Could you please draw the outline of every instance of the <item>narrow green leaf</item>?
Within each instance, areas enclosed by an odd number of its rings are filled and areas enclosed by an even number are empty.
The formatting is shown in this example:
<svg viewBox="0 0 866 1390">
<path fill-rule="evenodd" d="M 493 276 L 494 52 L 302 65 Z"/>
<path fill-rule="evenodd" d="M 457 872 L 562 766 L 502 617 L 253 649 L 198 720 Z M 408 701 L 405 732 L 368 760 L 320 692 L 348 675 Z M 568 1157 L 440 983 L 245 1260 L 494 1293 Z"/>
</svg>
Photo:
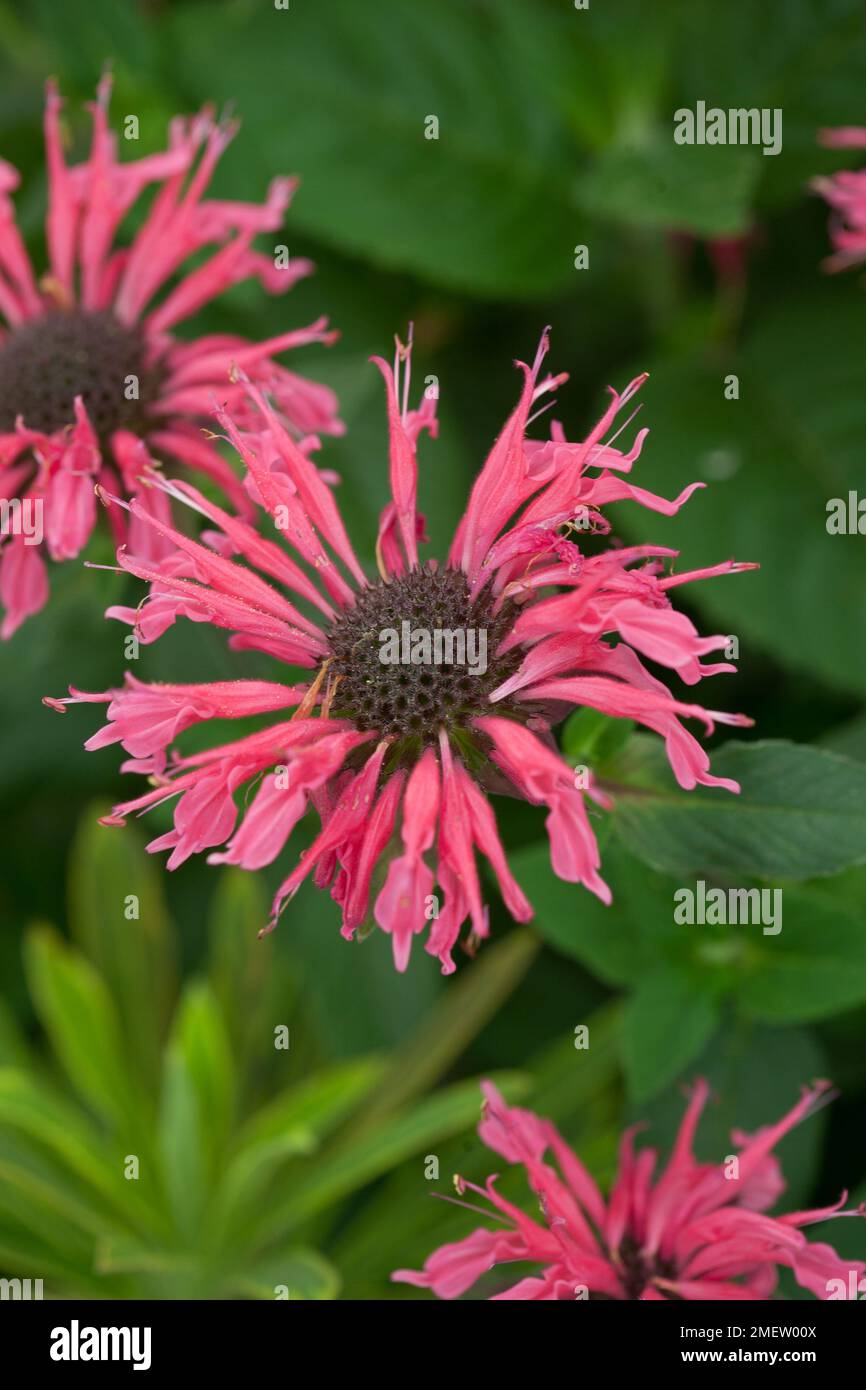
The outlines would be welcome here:
<svg viewBox="0 0 866 1390">
<path fill-rule="evenodd" d="M 219 1163 L 232 1125 L 236 1100 L 236 1087 L 233 1056 L 222 1016 L 210 987 L 204 983 L 194 983 L 188 986 L 181 1000 L 173 1031 L 174 1045 L 182 1055 L 195 1091 L 200 1117 L 200 1127 L 214 1167 Z"/>
<path fill-rule="evenodd" d="M 339 1273 L 320 1255 L 314 1251 L 290 1245 L 284 1249 L 278 1249 L 265 1253 L 238 1275 L 231 1283 L 232 1291 L 245 1297 L 263 1300 L 330 1300 L 337 1296 L 340 1285 Z"/>
<path fill-rule="evenodd" d="M 422 1152 L 425 1145 L 459 1132 L 477 1120 L 480 1102 L 479 1083 L 474 1079 L 448 1088 L 421 1102 L 407 1114 L 396 1117 L 371 1134 L 327 1157 L 317 1158 L 310 1172 L 300 1181 L 292 1180 L 289 1190 L 276 1197 L 260 1228 L 263 1234 L 277 1237 L 300 1221 L 325 1209 L 414 1154 Z M 527 1080 L 519 1074 L 510 1073 L 494 1079 L 511 1100 L 517 1098 L 527 1090 Z"/>
<path fill-rule="evenodd" d="M 162 1091 L 158 1122 L 158 1137 L 164 1182 L 175 1227 L 188 1241 L 193 1241 L 199 1228 L 208 1193 L 208 1166 L 205 1140 L 201 1131 L 201 1111 L 195 1085 L 182 1050 L 175 1042 L 167 1051 L 164 1061 Z"/>
<path fill-rule="evenodd" d="M 269 1180 L 287 1159 L 314 1152 L 322 1141 L 358 1104 L 382 1075 L 384 1063 L 379 1058 L 363 1058 L 319 1071 L 307 1081 L 289 1089 L 254 1114 L 241 1133 L 221 1179 L 212 1221 L 226 1234 L 242 1230 L 254 1214 Z"/>
<path fill-rule="evenodd" d="M 530 930 L 518 930 L 484 948 L 477 960 L 463 970 L 447 991 L 442 994 L 401 1049 L 351 1131 L 353 1135 L 370 1128 L 417 1096 L 430 1090 L 468 1046 L 522 980 L 537 954 L 538 944 Z"/>
<path fill-rule="evenodd" d="M 105 1139 L 82 1111 L 34 1080 L 29 1074 L 3 1068 L 0 1072 L 0 1129 L 20 1135 L 38 1143 L 61 1168 L 66 1183 L 77 1185 L 82 1201 L 92 1203 L 96 1200 L 117 1218 L 146 1229 L 158 1223 L 158 1214 L 154 1209 L 154 1184 L 146 1168 L 139 1181 L 127 1180 L 124 1172 L 126 1153 L 120 1138 Z"/>
<path fill-rule="evenodd" d="M 307 1080 L 286 1090 L 256 1112 L 244 1127 L 238 1140 L 240 1148 L 254 1148 L 292 1132 L 308 1135 L 314 1145 L 329 1134 L 338 1123 L 357 1106 L 381 1078 L 385 1067 L 385 1060 L 377 1055 L 339 1063 L 321 1069 Z"/>
<path fill-rule="evenodd" d="M 120 833 L 98 825 L 99 808 L 92 807 L 84 814 L 72 848 L 69 877 L 69 910 L 71 935 L 100 975 L 115 1001 L 131 1064 L 152 1093 L 157 1086 L 160 1053 L 176 988 L 174 945 L 163 898 L 161 869 L 146 853 L 142 839 L 132 826 Z"/>
<path fill-rule="evenodd" d="M 208 918 L 209 952 L 209 979 L 240 1061 L 249 1047 L 252 1021 L 258 1017 L 265 988 L 273 967 L 273 938 L 258 939 L 257 934 L 268 916 L 268 900 L 258 876 L 238 869 L 229 869 L 221 873 Z"/>
<path fill-rule="evenodd" d="M 235 1104 L 233 1060 L 219 1009 L 208 985 L 196 982 L 188 987 L 181 1001 L 164 1061 L 163 1083 L 158 1128 L 165 1183 L 176 1224 L 187 1239 L 193 1238 L 222 1167 Z"/>
<path fill-rule="evenodd" d="M 79 1096 L 109 1123 L 120 1127 L 136 1109 L 136 1089 L 126 1064 L 125 1049 L 114 1001 L 94 968 L 59 938 L 49 927 L 34 927 L 28 934 L 25 945 L 25 965 L 36 1009 L 59 1060 Z"/>
</svg>

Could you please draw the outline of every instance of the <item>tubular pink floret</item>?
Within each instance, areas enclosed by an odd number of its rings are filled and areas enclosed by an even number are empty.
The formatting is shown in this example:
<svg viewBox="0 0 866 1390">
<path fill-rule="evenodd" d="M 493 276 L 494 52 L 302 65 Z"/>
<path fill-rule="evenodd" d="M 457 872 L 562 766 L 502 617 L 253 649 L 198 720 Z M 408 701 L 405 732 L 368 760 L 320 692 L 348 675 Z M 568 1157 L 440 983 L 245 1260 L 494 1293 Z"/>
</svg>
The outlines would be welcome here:
<svg viewBox="0 0 866 1390">
<path fill-rule="evenodd" d="M 697 1080 L 667 1166 L 653 1185 L 654 1151 L 633 1149 L 638 1126 L 626 1131 L 620 1147 L 619 1171 L 607 1202 L 583 1165 L 552 1124 L 531 1112 L 507 1106 L 493 1084 L 485 1083 L 479 1136 L 490 1149 L 523 1168 L 540 1207 L 542 1221 L 530 1220 L 520 1208 L 501 1199 L 491 1177 L 485 1189 L 466 1184 L 491 1203 L 490 1215 L 506 1222 L 505 1230 L 479 1228 L 465 1238 L 434 1251 L 421 1271 L 396 1270 L 391 1279 L 425 1288 L 444 1299 L 457 1298 L 492 1270 L 516 1261 L 533 1263 L 537 1272 L 510 1284 L 505 1269 L 493 1299 L 558 1300 L 597 1295 L 620 1300 L 762 1300 L 773 1296 L 779 1266 L 791 1268 L 798 1283 L 820 1298 L 849 1299 L 866 1290 L 866 1262 L 841 1258 L 829 1245 L 808 1242 L 800 1229 L 805 1224 L 844 1215 L 864 1216 L 863 1208 L 842 1212 L 840 1203 L 812 1212 L 766 1215 L 785 1187 L 772 1148 L 822 1100 L 827 1083 L 817 1083 L 786 1116 L 751 1140 L 736 1133 L 738 1173 L 731 1174 L 729 1155 L 722 1164 L 699 1164 L 692 1152 L 693 1135 L 709 1092 L 705 1079 Z"/>
</svg>

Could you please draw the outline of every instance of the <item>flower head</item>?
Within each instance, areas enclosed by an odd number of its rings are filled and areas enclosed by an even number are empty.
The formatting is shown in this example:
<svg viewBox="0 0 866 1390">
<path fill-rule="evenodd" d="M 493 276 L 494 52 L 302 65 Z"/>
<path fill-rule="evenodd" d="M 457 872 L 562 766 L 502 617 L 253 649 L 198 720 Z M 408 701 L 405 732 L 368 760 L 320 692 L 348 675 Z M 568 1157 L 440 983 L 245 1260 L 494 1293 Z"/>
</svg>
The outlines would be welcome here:
<svg viewBox="0 0 866 1390">
<path fill-rule="evenodd" d="M 97 519 L 95 483 L 138 500 L 140 509 L 167 518 L 167 495 L 141 484 L 155 451 L 215 481 L 238 510 L 250 514 L 249 501 L 230 466 L 200 432 L 215 388 L 243 421 L 245 394 L 228 377 L 232 363 L 268 387 L 287 427 L 310 448 L 317 433 L 341 433 L 333 392 L 294 374 L 273 359 L 286 349 L 332 339 L 324 320 L 258 343 L 225 333 L 176 342 L 173 330 L 228 287 L 254 276 L 268 292 L 281 293 L 312 271 L 312 263 L 299 259 L 284 265 L 252 248 L 256 235 L 279 229 L 295 186 L 293 179 L 276 179 L 262 205 L 205 198 L 216 164 L 236 131 L 235 122 L 215 120 L 211 110 L 172 122 L 167 151 L 121 163 L 107 119 L 111 80 L 105 76 L 92 106 L 93 136 L 89 158 L 74 167 L 66 164 L 61 133 L 59 94 L 49 82 L 45 115 L 48 198 L 46 229 L 48 269 L 37 281 L 15 221 L 10 194 L 20 181 L 13 167 L 0 160 L 0 312 L 7 325 L 0 335 L 0 609 L 5 609 L 0 635 L 7 638 L 48 600 L 45 554 L 59 562 L 79 555 Z M 152 529 L 114 513 L 117 540 L 130 539 L 137 553 L 155 558 L 168 550 Z M 120 248 L 115 239 L 126 215 L 150 184 L 158 190 L 132 243 Z M 196 267 L 175 278 L 194 255 Z"/>
<path fill-rule="evenodd" d="M 480 1228 L 462 1240 L 433 1252 L 422 1271 L 396 1270 L 392 1279 L 426 1288 L 446 1299 L 457 1298 L 493 1267 L 517 1261 L 533 1263 L 539 1270 L 493 1295 L 495 1299 L 548 1300 L 601 1297 L 616 1299 L 765 1300 L 775 1291 L 778 1268 L 791 1268 L 798 1283 L 820 1298 L 856 1298 L 866 1263 L 841 1259 L 829 1245 L 808 1242 L 801 1228 L 836 1216 L 864 1214 L 864 1209 L 842 1212 L 848 1194 L 828 1208 L 767 1216 L 786 1186 L 772 1149 L 789 1131 L 828 1100 L 829 1082 L 818 1082 L 803 1091 L 800 1101 L 781 1119 L 750 1136 L 736 1130 L 731 1137 L 738 1150 L 719 1165 L 699 1162 L 692 1151 L 693 1138 L 710 1090 L 702 1079 L 694 1087 L 668 1164 L 653 1180 L 658 1154 L 650 1147 L 635 1152 L 636 1126 L 622 1137 L 618 1173 L 607 1201 L 586 1168 L 550 1122 L 529 1111 L 507 1106 L 493 1084 L 485 1082 L 480 1138 L 510 1164 L 521 1164 L 541 1207 L 536 1220 L 498 1194 L 495 1175 L 481 1188 L 458 1179 L 458 1191 L 470 1190 L 490 1201 L 498 1229 Z"/>
<path fill-rule="evenodd" d="M 866 259 L 866 168 L 855 171 L 840 171 L 833 175 L 817 177 L 812 182 L 812 187 L 822 195 L 831 209 L 830 237 L 835 253 L 824 261 L 826 270 L 835 271 L 845 269 Z M 866 128 L 844 127 L 822 130 L 819 135 L 820 142 L 827 148 L 866 149 Z"/>
<path fill-rule="evenodd" d="M 671 605 L 670 592 L 684 581 L 749 568 L 730 561 L 688 574 L 665 573 L 663 564 L 677 552 L 653 546 L 597 546 L 610 529 L 602 508 L 621 498 L 672 515 L 699 483 L 671 503 L 627 481 L 646 432 L 624 454 L 604 438 L 645 378 L 617 393 L 586 441 L 569 444 L 556 424 L 548 442 L 525 438 L 533 403 L 565 377 L 539 379 L 546 335 L 532 366 L 524 365 L 521 397 L 476 480 L 445 565 L 418 558 L 425 525 L 416 508 L 418 437 L 436 429 L 433 399 L 408 409 L 409 355 L 400 345 L 394 369 L 375 358 L 386 384 L 392 499 L 382 513 L 377 546 L 378 578 L 368 578 L 355 555 L 332 494 L 254 384 L 246 383 L 249 400 L 260 412 L 258 432 L 241 430 L 224 409 L 217 416 L 247 467 L 249 487 L 287 542 L 289 550 L 211 503 L 189 484 L 160 486 L 198 509 L 212 525 L 203 544 L 181 535 L 137 498 L 125 505 L 134 520 L 149 524 L 172 550 L 158 562 L 121 550 L 118 564 L 151 586 L 139 608 L 109 610 L 148 643 L 181 617 L 228 629 L 233 650 L 256 649 L 317 673 L 306 685 L 248 681 L 182 686 L 145 685 L 130 676 L 124 687 L 99 694 L 72 693 L 72 700 L 108 703 L 108 724 L 87 743 L 90 749 L 119 741 L 131 757 L 125 769 L 150 775 L 153 789 L 115 808 L 112 823 L 178 796 L 173 828 L 149 846 L 170 851 L 169 868 L 208 848 L 211 861 L 255 869 L 274 861 L 305 810 L 314 807 L 322 829 L 275 894 L 271 925 L 307 876 L 330 890 L 342 910 L 345 937 L 374 922 L 391 936 L 396 966 L 405 970 L 413 938 L 430 924 L 426 947 L 450 973 L 454 946 L 467 919 L 469 950 L 489 933 L 475 851 L 487 858 L 510 914 L 524 922 L 533 911 L 510 871 L 486 792 L 499 791 L 546 807 L 553 869 L 609 902 L 588 808 L 609 798 L 591 779 L 585 790 L 558 751 L 550 730 L 575 705 L 639 721 L 662 735 L 680 785 L 739 786 L 710 774 L 707 754 L 680 721 L 749 723 L 742 715 L 717 714 L 674 697 L 641 658 L 669 667 L 688 685 L 732 665 L 702 663 L 703 655 L 726 644 L 725 636 L 702 637 Z M 195 722 L 280 711 L 281 719 L 242 739 L 184 757 L 170 746 Z M 234 797 L 245 786 L 242 816 Z"/>
</svg>

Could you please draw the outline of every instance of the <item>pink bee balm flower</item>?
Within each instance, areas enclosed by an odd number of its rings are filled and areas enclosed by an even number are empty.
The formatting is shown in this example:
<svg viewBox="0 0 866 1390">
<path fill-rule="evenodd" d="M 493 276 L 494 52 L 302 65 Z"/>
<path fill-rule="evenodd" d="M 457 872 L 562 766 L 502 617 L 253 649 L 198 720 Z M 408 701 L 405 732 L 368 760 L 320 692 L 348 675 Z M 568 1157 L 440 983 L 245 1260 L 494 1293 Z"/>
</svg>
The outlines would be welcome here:
<svg viewBox="0 0 866 1390">
<path fill-rule="evenodd" d="M 812 182 L 812 187 L 823 196 L 832 211 L 830 222 L 830 237 L 835 253 L 824 261 L 824 267 L 830 271 L 843 270 L 866 259 L 866 168 L 855 171 L 840 171 L 833 175 L 817 177 Z M 866 149 L 866 128 L 854 127 L 843 127 L 819 131 L 819 140 L 826 148 Z"/>
<path fill-rule="evenodd" d="M 731 1138 L 740 1150 L 720 1164 L 698 1163 L 692 1151 L 693 1137 L 709 1092 L 704 1079 L 695 1084 L 669 1163 L 653 1182 L 658 1153 L 653 1149 L 633 1150 L 638 1125 L 626 1131 L 621 1142 L 619 1171 L 607 1202 L 587 1169 L 550 1122 L 529 1111 L 507 1106 L 493 1084 L 486 1082 L 479 1134 L 485 1144 L 511 1164 L 522 1164 L 542 1212 L 538 1221 L 498 1194 L 495 1175 L 482 1187 L 457 1179 L 458 1192 L 470 1190 L 491 1202 L 498 1229 L 479 1228 L 463 1240 L 434 1251 L 421 1272 L 398 1270 L 391 1279 L 431 1289 L 441 1298 L 456 1299 L 493 1267 L 517 1261 L 534 1263 L 540 1269 L 493 1296 L 497 1300 L 554 1300 L 593 1297 L 646 1300 L 766 1300 L 774 1292 L 779 1267 L 791 1268 L 798 1283 L 822 1299 L 855 1298 L 866 1268 L 866 1262 L 842 1260 L 829 1245 L 808 1242 L 801 1228 L 840 1215 L 863 1215 L 865 1210 L 842 1212 L 847 1193 L 833 1207 L 767 1216 L 785 1186 L 773 1149 L 783 1136 L 826 1101 L 829 1082 L 817 1082 L 782 1119 L 750 1136 L 735 1130 Z"/>
<path fill-rule="evenodd" d="M 606 414 L 583 443 L 568 443 L 556 424 L 549 442 L 524 438 L 533 404 L 564 377 L 539 379 L 546 335 L 532 367 L 519 364 L 524 380 L 519 401 L 476 480 L 445 565 L 418 559 L 425 526 L 416 508 L 418 434 L 436 432 L 433 400 L 408 410 L 408 350 L 399 348 L 394 370 L 375 358 L 386 384 L 392 499 L 382 513 L 377 548 L 379 578 L 369 579 L 356 557 L 331 493 L 258 389 L 247 383 L 249 399 L 262 412 L 258 433 L 243 432 L 223 410 L 217 416 L 248 469 L 248 484 L 287 542 L 289 550 L 209 502 L 189 484 L 161 486 L 194 506 L 212 523 L 204 544 L 185 538 L 138 498 L 126 504 L 134 520 L 150 526 L 173 551 L 158 562 L 121 550 L 118 564 L 151 585 L 139 608 L 110 610 L 150 642 L 181 616 L 227 629 L 235 652 L 253 648 L 317 674 L 301 686 L 246 681 L 190 686 L 145 685 L 135 679 L 100 695 L 72 691 L 72 700 L 108 703 L 108 723 L 86 746 L 120 742 L 131 757 L 125 769 L 150 775 L 154 788 L 115 808 L 112 823 L 178 796 L 173 828 L 149 846 L 170 851 L 169 868 L 208 848 L 211 861 L 255 869 L 273 862 L 306 809 L 316 809 L 322 829 L 277 891 L 270 924 L 309 876 L 341 905 L 345 937 L 374 922 L 391 936 L 396 967 L 405 970 L 414 936 L 430 925 L 425 947 L 451 972 L 453 948 L 467 919 L 469 950 L 489 933 L 475 851 L 487 858 L 512 917 L 528 921 L 533 910 L 509 869 L 486 791 L 502 791 L 546 808 L 553 870 L 609 902 L 587 804 L 609 802 L 593 782 L 585 792 L 556 748 L 550 729 L 580 704 L 642 723 L 661 734 L 680 785 L 739 786 L 710 774 L 708 757 L 681 719 L 744 725 L 745 716 L 713 713 L 675 697 L 641 660 L 647 656 L 691 685 L 731 664 L 702 664 L 703 655 L 726 644 L 725 636 L 700 637 L 687 617 L 671 608 L 670 591 L 687 580 L 749 568 L 730 561 L 690 574 L 665 574 L 661 561 L 677 552 L 652 546 L 612 547 L 591 555 L 578 544 L 582 528 L 605 535 L 604 505 L 624 498 L 665 514 L 674 513 L 698 483 L 671 503 L 626 481 L 647 431 L 624 454 L 603 439 L 645 378 L 612 395 Z M 245 738 L 187 756 L 169 750 L 176 736 L 196 722 L 292 709 L 293 713 Z M 234 798 L 245 787 L 242 812 Z"/>
<path fill-rule="evenodd" d="M 210 111 L 172 122 L 168 150 L 121 164 L 107 118 L 111 80 L 103 78 L 93 108 L 93 138 L 89 159 L 70 168 L 63 157 L 59 94 L 49 82 L 45 118 L 48 190 L 46 233 L 49 267 L 38 283 L 18 231 L 9 194 L 20 182 L 16 170 L 0 160 L 0 310 L 7 326 L 0 336 L 0 608 L 6 608 L 0 636 L 8 637 L 49 598 L 45 554 L 56 562 L 76 557 L 89 539 L 96 519 L 95 483 L 137 499 L 140 511 L 167 519 L 167 496 L 140 483 L 152 449 L 215 480 L 237 509 L 250 513 L 248 498 L 228 464 L 200 432 L 215 388 L 243 422 L 246 399 L 239 385 L 228 380 L 232 363 L 268 387 L 284 422 L 309 449 L 316 433 L 341 433 L 333 393 L 279 366 L 274 355 L 296 346 L 333 339 L 323 320 L 258 343 L 225 333 L 176 342 L 172 331 L 231 285 L 253 276 L 271 293 L 284 292 L 314 268 L 302 259 L 284 266 L 251 247 L 256 236 L 280 227 L 296 181 L 275 179 L 263 205 L 204 198 L 216 164 L 237 129 L 234 122 L 215 122 Z M 122 220 L 151 183 L 159 189 L 132 243 L 119 249 L 114 241 Z M 137 553 L 155 558 L 168 548 L 157 533 L 134 515 L 127 533 Z M 215 248 L 171 288 L 168 284 L 190 256 Z M 122 516 L 113 514 L 117 538 L 128 538 Z"/>
</svg>

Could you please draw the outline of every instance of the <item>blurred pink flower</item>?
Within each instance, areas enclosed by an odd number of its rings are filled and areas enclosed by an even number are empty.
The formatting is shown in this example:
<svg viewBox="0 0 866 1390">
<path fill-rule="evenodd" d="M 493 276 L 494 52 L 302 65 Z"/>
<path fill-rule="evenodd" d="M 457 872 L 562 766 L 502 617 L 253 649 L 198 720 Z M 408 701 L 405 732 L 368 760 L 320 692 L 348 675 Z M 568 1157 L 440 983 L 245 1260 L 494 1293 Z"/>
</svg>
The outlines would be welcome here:
<svg viewBox="0 0 866 1390">
<path fill-rule="evenodd" d="M 212 334 L 179 343 L 172 330 L 229 287 L 252 276 L 270 293 L 283 293 L 314 268 L 301 258 L 286 264 L 251 248 L 256 234 L 277 231 L 296 185 L 294 179 L 274 179 L 263 205 L 204 198 L 216 164 L 235 133 L 236 122 L 215 120 L 210 110 L 171 123 L 168 150 L 121 164 L 108 122 L 110 79 L 105 76 L 94 104 L 91 154 L 81 165 L 67 166 L 62 147 L 59 94 L 49 82 L 45 115 L 48 194 L 46 228 L 49 268 L 38 282 L 18 230 L 10 197 L 20 180 L 12 166 L 0 160 L 0 311 L 7 324 L 0 337 L 0 501 L 5 505 L 0 536 L 0 604 L 6 611 L 0 635 L 7 638 L 48 600 L 45 553 L 56 562 L 77 557 L 92 532 L 97 512 L 94 483 L 137 499 L 141 510 L 167 520 L 167 495 L 140 484 L 152 450 L 215 480 L 237 509 L 250 513 L 248 499 L 228 464 L 200 432 L 215 390 L 243 422 L 246 397 L 228 375 L 232 363 L 268 387 L 285 423 L 308 448 L 315 433 L 341 433 L 333 392 L 289 371 L 274 360 L 275 354 L 312 342 L 331 342 L 325 319 L 258 343 L 230 334 Z M 120 225 L 149 183 L 159 187 L 132 243 L 119 248 L 114 241 Z M 133 518 L 128 536 L 137 552 L 156 558 L 169 552 L 155 531 Z M 208 247 L 217 248 L 169 289 L 168 284 L 185 262 Z M 128 535 L 119 513 L 113 515 L 118 541 Z"/>
<path fill-rule="evenodd" d="M 114 809 L 112 824 L 179 795 L 172 828 L 149 846 L 170 851 L 170 869 L 202 850 L 228 844 L 210 860 L 255 869 L 273 862 L 306 809 L 315 807 L 322 829 L 275 894 L 271 923 L 309 875 L 341 904 L 345 937 L 374 922 L 391 936 L 396 967 L 405 970 L 414 936 L 430 926 L 426 947 L 450 973 L 454 946 L 468 918 L 470 951 L 490 930 L 474 852 L 487 857 L 512 917 L 525 922 L 533 910 L 509 869 L 486 792 L 503 792 L 546 807 L 553 870 L 610 902 L 587 804 L 610 802 L 588 773 L 577 775 L 558 752 L 550 729 L 577 705 L 638 721 L 662 735 L 679 785 L 739 788 L 735 782 L 710 775 L 708 756 L 680 719 L 743 725 L 752 721 L 679 700 L 643 665 L 642 656 L 671 669 L 688 685 L 735 668 L 728 662 L 703 665 L 702 656 L 727 644 L 726 636 L 700 637 L 689 619 L 671 608 L 670 591 L 684 582 L 752 567 L 729 561 L 692 573 L 665 574 L 662 563 L 677 552 L 652 545 L 582 549 L 580 539 L 610 532 L 601 508 L 622 498 L 671 516 L 700 483 L 670 502 L 626 481 L 647 431 L 624 454 L 604 438 L 645 377 L 617 393 L 585 442 L 569 444 L 558 424 L 544 443 L 524 437 L 534 402 L 566 378 L 539 378 L 546 336 L 531 367 L 518 363 L 524 379 L 520 399 L 477 478 L 444 567 L 418 561 L 425 524 L 416 507 L 418 434 L 436 431 L 433 399 L 410 411 L 408 351 L 400 347 L 394 369 L 375 358 L 387 386 L 392 499 L 382 511 L 377 548 L 379 580 L 370 581 L 358 562 L 331 493 L 254 384 L 246 389 L 261 413 L 258 434 L 241 431 L 225 410 L 218 417 L 248 469 L 248 486 L 297 556 L 211 503 L 188 484 L 158 484 L 202 513 L 212 525 L 202 545 L 179 534 L 138 498 L 126 505 L 134 520 L 149 524 L 172 551 L 158 562 L 121 549 L 120 567 L 149 582 L 149 596 L 136 608 L 108 610 L 150 643 L 180 616 L 226 628 L 234 651 L 259 649 L 288 664 L 318 671 L 309 686 L 249 681 L 180 686 L 146 685 L 129 676 L 124 687 L 95 695 L 72 691 L 72 700 L 108 703 L 108 723 L 86 746 L 120 742 L 131 758 L 124 768 L 150 776 L 152 789 Z M 194 723 L 292 709 L 292 715 L 247 737 L 187 756 L 169 751 L 175 737 Z M 484 635 L 485 667 L 432 662 L 423 652 L 423 632 Z M 419 661 L 383 660 L 382 639 L 406 626 L 422 635 Z M 234 793 L 246 786 L 242 819 Z M 380 859 L 385 883 L 371 886 Z"/>
<path fill-rule="evenodd" d="M 832 210 L 829 229 L 834 254 L 825 260 L 824 267 L 830 271 L 843 270 L 866 259 L 866 168 L 855 171 L 840 171 L 832 175 L 815 177 L 811 186 L 821 194 Z M 866 128 L 844 127 L 819 131 L 819 141 L 827 148 L 866 149 Z"/>
<path fill-rule="evenodd" d="M 855 1298 L 866 1268 L 865 1262 L 844 1260 L 828 1245 L 808 1242 L 801 1228 L 840 1215 L 863 1215 L 865 1210 L 842 1212 L 847 1193 L 833 1207 L 766 1216 L 786 1187 L 773 1149 L 786 1133 L 826 1102 L 829 1082 L 816 1082 L 782 1119 L 750 1136 L 735 1130 L 731 1140 L 740 1150 L 720 1164 L 698 1163 L 692 1151 L 694 1134 L 709 1092 L 706 1081 L 695 1084 L 668 1164 L 653 1183 L 658 1153 L 650 1148 L 634 1151 L 635 1125 L 622 1136 L 618 1176 L 606 1202 L 589 1172 L 551 1123 L 526 1110 L 507 1106 L 493 1084 L 485 1082 L 480 1138 L 510 1164 L 522 1164 L 542 1212 L 538 1221 L 498 1194 L 493 1175 L 484 1188 L 457 1179 L 458 1192 L 471 1191 L 490 1201 L 498 1229 L 479 1228 L 462 1240 L 434 1251 L 422 1271 L 398 1270 L 392 1279 L 429 1289 L 445 1300 L 459 1297 L 492 1267 L 518 1261 L 541 1267 L 493 1297 L 497 1299 L 558 1300 L 591 1297 L 646 1300 L 766 1300 L 774 1293 L 779 1267 L 791 1268 L 798 1283 L 820 1298 Z M 543 1160 L 548 1150 L 557 1167 Z"/>
</svg>

